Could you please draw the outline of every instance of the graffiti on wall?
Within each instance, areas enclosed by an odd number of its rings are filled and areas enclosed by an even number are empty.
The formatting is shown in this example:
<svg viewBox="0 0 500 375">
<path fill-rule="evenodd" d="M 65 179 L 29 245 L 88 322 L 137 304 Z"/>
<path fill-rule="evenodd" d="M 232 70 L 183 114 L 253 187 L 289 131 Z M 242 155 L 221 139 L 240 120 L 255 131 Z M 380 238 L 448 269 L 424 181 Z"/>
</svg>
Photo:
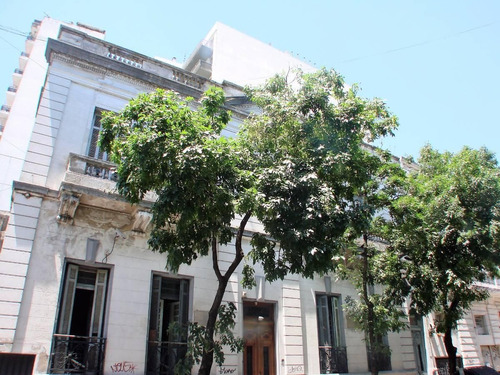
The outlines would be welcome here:
<svg viewBox="0 0 500 375">
<path fill-rule="evenodd" d="M 295 366 L 290 366 L 288 369 L 288 373 L 290 374 L 294 374 L 303 373 L 303 367 L 299 365 L 297 367 L 297 365 Z"/>
<path fill-rule="evenodd" d="M 121 361 L 123 362 L 117 362 L 114 364 L 110 366 L 113 373 L 135 373 L 136 366 L 134 363 L 126 361 Z"/>
<path fill-rule="evenodd" d="M 220 367 L 219 370 L 219 374 L 234 374 L 236 372 L 236 368 L 230 368 L 224 367 Z"/>
</svg>

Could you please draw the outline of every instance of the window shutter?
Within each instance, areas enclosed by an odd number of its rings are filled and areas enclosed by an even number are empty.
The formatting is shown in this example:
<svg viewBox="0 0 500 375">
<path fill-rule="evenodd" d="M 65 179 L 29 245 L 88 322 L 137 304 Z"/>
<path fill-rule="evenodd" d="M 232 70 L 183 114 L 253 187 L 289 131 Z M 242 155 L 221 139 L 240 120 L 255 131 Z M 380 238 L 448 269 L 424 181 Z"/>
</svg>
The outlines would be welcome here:
<svg viewBox="0 0 500 375">
<path fill-rule="evenodd" d="M 320 346 L 331 346 L 332 344 L 330 341 L 330 323 L 328 311 L 328 306 L 327 302 L 328 300 L 327 296 L 323 295 L 317 295 L 317 306 L 318 328 L 318 337 Z"/>
<path fill-rule="evenodd" d="M 341 346 L 340 336 L 341 338 L 340 331 L 340 313 L 339 298 L 334 296 L 331 297 L 332 318 L 332 322 L 333 328 L 332 326 L 333 336 L 333 346 L 340 347 L 338 346 Z"/>
<path fill-rule="evenodd" d="M 62 300 L 62 308 L 60 314 L 58 333 L 63 334 L 69 334 L 71 323 L 71 319 L 75 292 L 78 274 L 79 266 L 71 264 L 67 266 L 66 274 L 66 278 L 64 288 L 64 292 Z"/>
<path fill-rule="evenodd" d="M 102 325 L 103 321 L 105 300 L 107 280 L 108 270 L 97 270 L 95 286 L 94 295 L 93 307 L 91 329 L 90 336 L 97 337 L 101 337 L 102 333 Z"/>
<path fill-rule="evenodd" d="M 180 303 L 179 320 L 179 324 L 183 325 L 187 324 L 188 317 L 189 291 L 189 281 L 187 280 L 181 280 L 180 283 L 179 299 Z"/>
<path fill-rule="evenodd" d="M 160 309 L 161 308 L 160 304 L 161 282 L 161 277 L 153 274 L 152 289 L 151 298 L 150 321 L 149 341 L 158 341 L 161 339 L 160 334 L 161 334 L 160 329 L 161 318 Z"/>
<path fill-rule="evenodd" d="M 88 151 L 87 155 L 94 158 L 99 159 L 106 161 L 108 159 L 107 154 L 100 149 L 98 143 L 99 135 L 102 128 L 101 125 L 102 114 L 102 110 L 96 108 L 93 119 Z"/>
</svg>

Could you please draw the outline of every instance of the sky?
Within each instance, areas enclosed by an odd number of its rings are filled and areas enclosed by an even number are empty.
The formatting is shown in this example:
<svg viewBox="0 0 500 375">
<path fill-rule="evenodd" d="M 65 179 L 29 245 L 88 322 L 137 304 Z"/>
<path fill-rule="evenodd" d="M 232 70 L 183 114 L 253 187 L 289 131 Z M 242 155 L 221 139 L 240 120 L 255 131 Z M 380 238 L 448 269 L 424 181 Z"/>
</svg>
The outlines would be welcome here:
<svg viewBox="0 0 500 375">
<path fill-rule="evenodd" d="M 332 68 L 341 74 L 349 84 L 359 83 L 361 96 L 382 98 L 401 123 L 394 137 L 383 140 L 381 145 L 397 156 L 418 156 L 420 149 L 428 143 L 439 151 L 458 152 L 464 145 L 476 148 L 485 146 L 500 158 L 500 0 L 414 0 L 365 0 L 310 0 L 198 1 L 156 1 L 36 0 L 13 1 L 0 0 L 0 91 L 5 92 L 12 83 L 11 74 L 18 65 L 19 54 L 24 48 L 25 37 L 16 34 L 29 32 L 33 20 L 48 17 L 70 22 L 79 22 L 106 30 L 107 41 L 152 57 L 159 56 L 184 61 L 217 20 L 304 60 L 314 66 Z M 0 94 L 0 104 L 5 103 L 5 94 Z"/>
</svg>

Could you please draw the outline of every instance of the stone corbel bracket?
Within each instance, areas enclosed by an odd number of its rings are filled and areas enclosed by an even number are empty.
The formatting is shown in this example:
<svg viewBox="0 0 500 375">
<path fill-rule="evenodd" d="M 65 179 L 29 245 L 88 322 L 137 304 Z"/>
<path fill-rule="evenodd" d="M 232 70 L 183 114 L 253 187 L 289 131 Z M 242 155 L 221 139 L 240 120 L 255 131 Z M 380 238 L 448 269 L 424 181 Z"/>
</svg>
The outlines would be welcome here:
<svg viewBox="0 0 500 375">
<path fill-rule="evenodd" d="M 62 224 L 67 224 L 72 225 L 74 221 L 74 216 L 77 208 L 80 202 L 80 196 L 71 193 L 63 192 L 60 199 L 61 199 L 57 219 L 57 221 Z"/>
<path fill-rule="evenodd" d="M 152 213 L 151 213 L 147 211 L 137 211 L 132 217 L 132 230 L 134 233 L 141 234 L 145 234 L 148 226 L 150 223 L 153 217 Z"/>
</svg>

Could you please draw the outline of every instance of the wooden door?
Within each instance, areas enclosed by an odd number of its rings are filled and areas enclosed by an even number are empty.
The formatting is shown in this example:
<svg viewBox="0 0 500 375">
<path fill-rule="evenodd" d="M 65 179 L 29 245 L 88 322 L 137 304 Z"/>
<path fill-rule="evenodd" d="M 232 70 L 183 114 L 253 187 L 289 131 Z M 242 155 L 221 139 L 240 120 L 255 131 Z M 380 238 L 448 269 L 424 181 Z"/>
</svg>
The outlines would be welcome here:
<svg viewBox="0 0 500 375">
<path fill-rule="evenodd" d="M 274 332 L 274 305 L 254 302 L 244 303 L 244 338 L 245 342 L 244 359 L 244 375 L 275 375 L 275 355 Z"/>
</svg>

